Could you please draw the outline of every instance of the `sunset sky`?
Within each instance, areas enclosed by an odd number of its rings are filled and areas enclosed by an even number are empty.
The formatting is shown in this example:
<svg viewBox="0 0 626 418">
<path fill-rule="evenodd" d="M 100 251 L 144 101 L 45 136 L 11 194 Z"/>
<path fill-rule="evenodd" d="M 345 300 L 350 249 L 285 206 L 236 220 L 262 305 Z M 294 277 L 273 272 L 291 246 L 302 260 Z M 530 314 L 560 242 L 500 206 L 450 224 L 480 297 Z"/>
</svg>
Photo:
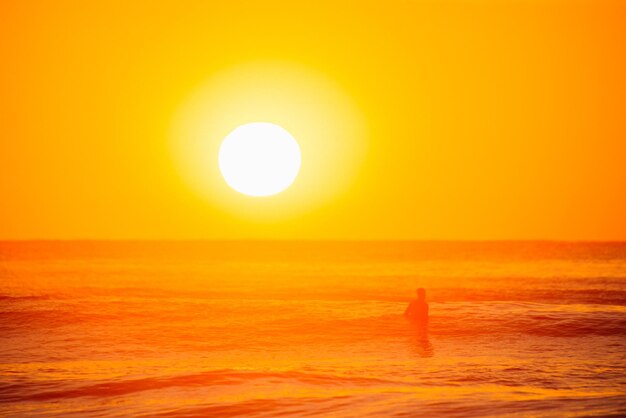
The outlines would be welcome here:
<svg viewBox="0 0 626 418">
<path fill-rule="evenodd" d="M 227 239 L 250 238 L 329 239 L 519 239 L 626 240 L 626 1 L 476 0 L 452 1 L 150 1 L 24 1 L 0 3 L 0 239 Z M 239 124 L 261 121 L 276 122 L 290 131 L 302 148 L 302 172 L 290 188 L 266 199 L 243 196 L 228 188 L 220 177 L 212 147 Z"/>
</svg>

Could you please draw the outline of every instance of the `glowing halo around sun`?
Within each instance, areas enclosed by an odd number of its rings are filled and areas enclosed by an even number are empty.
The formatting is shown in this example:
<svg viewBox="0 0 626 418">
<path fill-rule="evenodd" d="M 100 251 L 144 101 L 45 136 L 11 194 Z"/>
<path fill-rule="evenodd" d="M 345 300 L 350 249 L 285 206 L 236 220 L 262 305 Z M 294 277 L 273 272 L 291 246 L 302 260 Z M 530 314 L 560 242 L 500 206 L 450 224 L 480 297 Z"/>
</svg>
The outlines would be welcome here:
<svg viewBox="0 0 626 418">
<path fill-rule="evenodd" d="M 298 174 L 301 163 L 301 154 L 298 144 L 288 131 L 281 127 L 271 123 L 256 122 L 239 126 L 223 140 L 219 153 L 219 167 L 224 178 L 230 187 L 243 194 L 256 197 L 269 196 L 282 192 L 292 184 Z"/>
<path fill-rule="evenodd" d="M 345 199 L 364 164 L 368 141 L 366 120 L 354 100 L 336 80 L 321 72 L 292 62 L 263 60 L 248 62 L 216 71 L 192 90 L 173 117 L 171 136 L 172 154 L 177 170 L 189 191 L 206 200 L 207 204 L 222 210 L 227 219 L 233 216 L 263 223 L 283 220 L 332 203 L 334 199 Z M 262 146 L 266 136 L 285 139 L 274 144 L 271 140 Z"/>
</svg>

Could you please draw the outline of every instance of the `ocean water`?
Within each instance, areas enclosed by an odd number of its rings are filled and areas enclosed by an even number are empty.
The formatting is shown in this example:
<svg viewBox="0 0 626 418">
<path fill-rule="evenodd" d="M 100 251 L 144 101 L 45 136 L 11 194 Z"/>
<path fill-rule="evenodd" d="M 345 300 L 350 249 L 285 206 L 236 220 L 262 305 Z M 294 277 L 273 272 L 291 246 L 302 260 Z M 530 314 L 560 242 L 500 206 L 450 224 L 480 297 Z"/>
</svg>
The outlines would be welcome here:
<svg viewBox="0 0 626 418">
<path fill-rule="evenodd" d="M 0 242 L 0 417 L 87 416 L 216 417 L 225 416 L 451 416 L 626 416 L 626 243 L 482 242 L 81 242 Z M 416 330 L 401 316 L 417 287 L 426 287 L 431 316 L 428 330 Z"/>
</svg>

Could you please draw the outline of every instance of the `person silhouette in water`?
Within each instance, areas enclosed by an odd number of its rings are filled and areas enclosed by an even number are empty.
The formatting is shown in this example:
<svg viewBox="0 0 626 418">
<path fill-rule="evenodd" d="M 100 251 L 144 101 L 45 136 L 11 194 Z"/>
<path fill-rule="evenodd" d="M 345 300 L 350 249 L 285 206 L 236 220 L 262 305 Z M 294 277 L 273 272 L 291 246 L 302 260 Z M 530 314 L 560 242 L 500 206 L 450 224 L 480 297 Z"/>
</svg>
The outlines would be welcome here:
<svg viewBox="0 0 626 418">
<path fill-rule="evenodd" d="M 410 302 L 403 315 L 411 322 L 417 325 L 421 326 L 425 326 L 428 324 L 429 314 L 429 306 L 425 299 L 425 291 L 422 287 L 416 290 L 417 295 L 417 299 Z"/>
</svg>

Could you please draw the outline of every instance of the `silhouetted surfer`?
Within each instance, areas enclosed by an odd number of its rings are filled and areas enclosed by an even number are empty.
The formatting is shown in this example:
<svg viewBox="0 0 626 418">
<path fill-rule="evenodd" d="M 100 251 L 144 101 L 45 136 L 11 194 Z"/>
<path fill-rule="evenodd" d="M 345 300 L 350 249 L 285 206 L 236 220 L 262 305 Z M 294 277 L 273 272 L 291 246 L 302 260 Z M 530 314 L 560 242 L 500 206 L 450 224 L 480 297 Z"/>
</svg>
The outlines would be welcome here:
<svg viewBox="0 0 626 418">
<path fill-rule="evenodd" d="M 424 326 L 428 324 L 428 318 L 429 308 L 428 304 L 425 300 L 425 291 L 422 287 L 416 290 L 417 295 L 417 299 L 410 302 L 409 306 L 407 308 L 404 313 L 405 317 L 414 324 Z"/>
</svg>

